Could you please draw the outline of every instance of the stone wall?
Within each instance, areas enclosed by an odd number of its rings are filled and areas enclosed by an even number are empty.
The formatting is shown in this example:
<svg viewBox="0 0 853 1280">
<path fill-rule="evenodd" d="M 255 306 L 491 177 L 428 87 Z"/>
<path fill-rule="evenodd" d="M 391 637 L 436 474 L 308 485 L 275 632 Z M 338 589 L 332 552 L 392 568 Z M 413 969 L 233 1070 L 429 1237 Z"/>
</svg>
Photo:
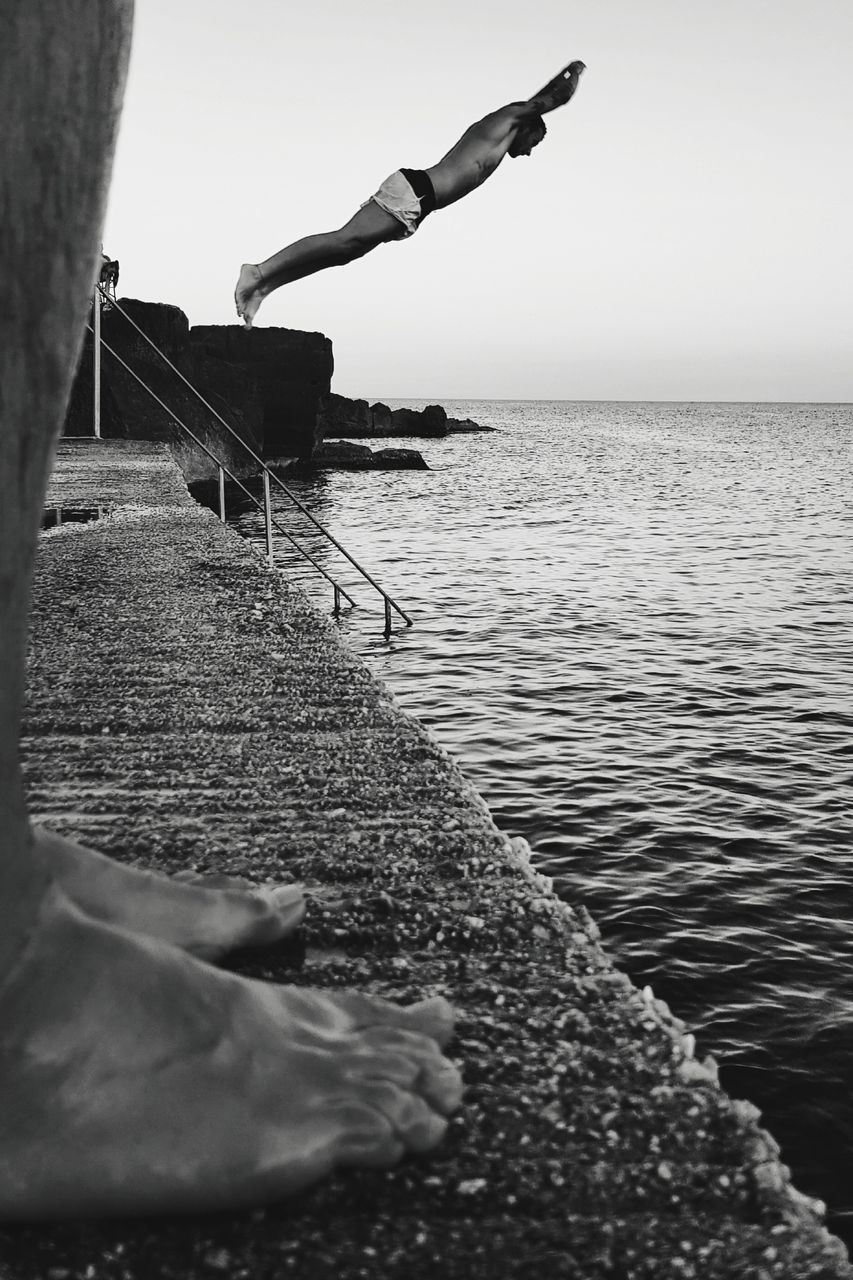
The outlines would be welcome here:
<svg viewBox="0 0 853 1280">
<path fill-rule="evenodd" d="M 321 439 L 317 410 L 320 396 L 329 389 L 333 365 L 331 341 L 323 335 L 282 329 L 248 331 L 238 326 L 202 326 L 191 329 L 186 315 L 177 307 L 122 298 L 119 304 L 237 433 L 255 452 L 270 456 L 309 457 Z M 245 451 L 114 307 L 102 312 L 102 338 L 228 468 L 243 476 L 256 468 Z M 216 477 L 216 466 L 152 397 L 105 349 L 102 354 L 101 405 L 101 435 L 108 438 L 163 440 L 169 443 L 189 482 Z M 88 335 L 71 397 L 64 430 L 65 435 L 92 435 L 92 335 Z"/>
<path fill-rule="evenodd" d="M 274 327 L 250 330 L 235 326 L 195 326 L 190 331 L 190 341 L 193 351 L 245 370 L 259 385 L 263 402 L 263 429 L 264 455 L 270 457 L 308 457 L 323 438 L 318 419 L 318 408 L 321 397 L 329 392 L 334 364 L 331 340 L 322 334 Z"/>
</svg>

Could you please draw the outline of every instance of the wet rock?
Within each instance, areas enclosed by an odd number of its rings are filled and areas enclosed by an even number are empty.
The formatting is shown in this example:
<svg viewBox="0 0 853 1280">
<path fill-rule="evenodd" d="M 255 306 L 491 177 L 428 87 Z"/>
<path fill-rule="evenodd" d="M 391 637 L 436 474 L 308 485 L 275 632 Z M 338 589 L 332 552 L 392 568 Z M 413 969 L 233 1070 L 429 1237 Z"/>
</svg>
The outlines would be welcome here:
<svg viewBox="0 0 853 1280">
<path fill-rule="evenodd" d="M 418 451 L 407 449 L 386 449 L 373 451 L 368 446 L 356 444 L 350 441 L 326 441 L 319 445 L 310 458 L 298 459 L 286 468 L 289 473 L 311 471 L 319 469 L 326 470 L 428 469 L 427 463 Z M 279 469 L 273 464 L 273 470 Z"/>
<path fill-rule="evenodd" d="M 375 451 L 373 455 L 374 466 L 379 469 L 429 469 L 428 465 L 420 452 L 416 450 L 400 448 L 386 448 Z"/>
<path fill-rule="evenodd" d="M 374 462 L 374 454 L 368 446 L 355 444 L 349 441 L 331 441 L 320 444 L 309 459 L 303 460 L 296 466 L 300 469 L 304 467 L 330 469 L 372 469 Z"/>
</svg>

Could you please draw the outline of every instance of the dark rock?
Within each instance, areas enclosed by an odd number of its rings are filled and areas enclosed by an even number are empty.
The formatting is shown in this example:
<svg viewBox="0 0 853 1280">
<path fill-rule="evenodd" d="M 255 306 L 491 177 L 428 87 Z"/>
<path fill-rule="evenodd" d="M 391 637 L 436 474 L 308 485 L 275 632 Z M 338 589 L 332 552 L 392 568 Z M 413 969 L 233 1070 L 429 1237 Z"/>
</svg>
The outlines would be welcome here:
<svg viewBox="0 0 853 1280">
<path fill-rule="evenodd" d="M 178 307 L 123 298 L 120 304 L 124 311 L 197 389 L 237 435 L 236 440 L 116 307 L 105 309 L 102 314 L 101 408 L 102 437 L 167 441 L 189 482 L 217 476 L 217 466 L 194 441 L 174 419 L 182 421 L 228 470 L 243 476 L 256 467 L 239 441 L 260 453 L 263 441 L 263 402 L 258 384 L 246 370 L 192 351 L 187 317 Z M 93 367 L 91 334 L 87 337 L 68 408 L 64 431 L 66 435 L 93 435 Z M 134 372 L 129 372 L 115 357 L 119 356 Z M 152 391 L 168 409 L 152 397 Z"/>
<path fill-rule="evenodd" d="M 313 467 L 344 469 L 359 469 L 372 468 L 374 456 L 369 447 L 352 443 L 347 440 L 321 443 L 307 462 Z"/>
<path fill-rule="evenodd" d="M 277 328 L 247 331 L 240 326 L 191 326 L 179 307 L 121 298 L 120 306 L 229 424 L 257 453 L 308 456 L 323 437 L 317 414 L 320 397 L 329 392 L 333 363 L 331 340 L 320 334 Z M 115 307 L 102 312 L 102 338 L 231 471 L 246 475 L 254 466 L 239 445 Z M 163 440 L 169 443 L 190 481 L 216 476 L 216 466 L 133 377 L 105 351 L 102 359 L 101 432 L 104 437 Z M 92 339 L 88 337 L 72 394 L 65 426 L 66 435 L 92 435 Z"/>
<path fill-rule="evenodd" d="M 259 383 L 263 401 L 264 452 L 268 455 L 309 456 L 322 439 L 318 410 L 321 398 L 329 393 L 334 361 L 331 340 L 321 334 L 274 327 L 249 330 L 235 326 L 194 326 L 190 332 L 190 342 L 194 350 L 244 369 Z"/>
<path fill-rule="evenodd" d="M 403 408 L 392 411 L 391 417 L 393 432 L 384 433 L 405 436 L 419 436 L 438 437 L 447 435 L 447 414 L 440 406 L 430 405 L 421 411 Z"/>
<path fill-rule="evenodd" d="M 398 448 L 386 448 L 377 450 L 373 454 L 373 464 L 378 469 L 429 469 L 428 465 L 423 457 L 417 450 Z"/>
<path fill-rule="evenodd" d="M 443 435 L 447 434 L 447 413 L 441 405 L 427 405 L 421 413 L 421 418 L 424 429 L 430 434 Z"/>
<path fill-rule="evenodd" d="M 396 436 L 442 437 L 451 432 L 491 431 L 495 428 L 482 426 L 469 419 L 449 419 L 444 408 L 438 405 L 430 405 L 422 410 L 403 408 L 392 410 L 381 401 L 368 405 L 364 399 L 353 399 L 332 393 L 322 397 L 320 404 L 320 425 L 325 438 L 346 437 L 356 439 Z"/>
<path fill-rule="evenodd" d="M 92 336 L 87 330 L 67 409 L 63 430 L 65 436 L 82 437 L 94 435 L 94 387 Z M 105 438 L 124 437 L 125 427 L 111 384 L 108 368 L 104 367 L 111 358 L 104 352 L 102 359 L 100 422 L 101 435 Z"/>
<path fill-rule="evenodd" d="M 393 434 L 392 412 L 390 408 L 382 402 L 377 402 L 370 406 L 372 418 L 374 434 L 381 435 L 389 435 Z"/>
<path fill-rule="evenodd" d="M 292 464 L 292 470 L 299 471 L 318 469 L 353 470 L 374 469 L 429 469 L 421 454 L 417 450 L 391 448 L 373 451 L 368 447 L 343 440 L 325 442 L 318 447 L 310 458 L 298 460 Z"/>
<path fill-rule="evenodd" d="M 318 424 L 323 437 L 353 436 L 357 438 L 362 438 L 373 434 L 373 422 L 371 410 L 366 400 L 352 399 L 330 392 L 320 398 L 318 409 Z"/>
<path fill-rule="evenodd" d="M 236 440 L 114 306 L 102 312 L 102 337 L 168 408 L 164 408 L 105 350 L 102 358 L 101 433 L 105 438 L 162 440 L 169 443 L 189 482 L 217 478 L 217 467 L 202 447 L 192 441 L 172 415 L 178 417 L 227 469 L 242 478 L 257 468 L 240 444 L 241 439 L 261 456 L 310 458 L 325 437 L 368 438 L 394 436 L 443 437 L 450 431 L 492 430 L 469 420 L 450 419 L 440 405 L 392 410 L 386 404 L 341 396 L 329 390 L 334 365 L 331 342 L 324 335 L 280 328 L 248 330 L 240 326 L 190 326 L 186 315 L 176 306 L 122 298 L 120 306 L 200 393 L 235 433 Z M 64 425 L 65 435 L 93 435 L 92 336 L 87 337 Z M 400 452 L 376 463 L 328 455 L 322 465 L 427 466 L 418 454 L 410 462 Z"/>
</svg>

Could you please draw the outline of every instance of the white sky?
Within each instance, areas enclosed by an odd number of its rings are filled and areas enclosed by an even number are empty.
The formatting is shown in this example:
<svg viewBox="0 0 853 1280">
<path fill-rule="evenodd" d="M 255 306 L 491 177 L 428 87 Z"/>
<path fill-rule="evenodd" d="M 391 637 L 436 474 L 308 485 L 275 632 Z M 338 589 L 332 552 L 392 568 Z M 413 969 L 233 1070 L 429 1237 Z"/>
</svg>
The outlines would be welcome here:
<svg viewBox="0 0 853 1280">
<path fill-rule="evenodd" d="M 335 342 L 335 390 L 352 397 L 853 400 L 853 73 L 853 0 L 506 0 L 240 0 L 137 0 L 134 47 L 104 245 L 121 263 L 120 294 L 176 304 L 196 323 L 236 323 L 231 294 L 240 262 L 261 260 L 291 240 L 342 224 L 393 168 L 434 164 L 468 124 L 505 102 L 527 97 L 574 57 L 589 65 L 573 103 L 548 117 L 549 135 L 530 158 L 507 159 L 483 188 L 430 218 L 413 238 L 282 289 L 265 300 L 257 322 L 324 332 Z"/>
</svg>

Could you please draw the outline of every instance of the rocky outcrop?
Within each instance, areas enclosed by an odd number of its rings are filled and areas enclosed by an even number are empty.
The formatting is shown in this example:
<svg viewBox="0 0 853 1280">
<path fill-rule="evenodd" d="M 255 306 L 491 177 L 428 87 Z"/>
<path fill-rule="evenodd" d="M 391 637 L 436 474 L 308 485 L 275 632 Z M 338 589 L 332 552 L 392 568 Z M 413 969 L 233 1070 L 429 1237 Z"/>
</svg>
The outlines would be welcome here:
<svg viewBox="0 0 853 1280">
<path fill-rule="evenodd" d="M 187 317 L 178 307 L 121 298 L 121 307 L 244 441 L 259 454 L 309 456 L 321 439 L 317 410 L 319 399 L 329 388 L 333 365 L 331 341 L 323 335 L 283 329 L 248 331 L 236 325 L 190 327 Z M 173 412 L 227 468 L 242 476 L 257 468 L 243 449 L 116 308 L 107 308 L 102 312 L 102 338 L 168 408 L 164 409 L 108 351 L 103 351 L 101 386 L 101 435 L 106 438 L 162 440 L 170 445 L 189 482 L 217 476 L 217 467 L 174 421 Z M 91 334 L 87 340 L 74 385 L 65 424 L 65 435 L 92 435 L 93 382 Z"/>
<path fill-rule="evenodd" d="M 312 469 L 335 470 L 352 470 L 381 469 L 385 470 L 414 469 L 429 469 L 423 457 L 417 450 L 394 448 L 372 450 L 367 446 L 353 443 L 345 439 L 321 443 L 309 458 L 300 459 L 287 468 L 288 471 Z M 272 469 L 279 470 L 275 462 L 271 462 Z"/>
<path fill-rule="evenodd" d="M 263 403 L 257 382 L 243 369 L 196 354 L 190 346 L 188 318 L 178 307 L 122 298 L 121 308 L 197 389 L 239 436 L 236 441 L 116 308 L 102 311 L 101 412 L 101 435 L 105 438 L 142 439 L 168 442 L 188 481 L 217 475 L 216 465 L 176 422 L 173 413 L 230 470 L 243 475 L 254 467 L 240 440 L 259 453 L 263 443 Z M 93 431 L 92 409 L 93 385 L 92 337 L 89 333 L 72 392 L 64 429 L 66 435 L 91 435 Z"/>
<path fill-rule="evenodd" d="M 375 402 L 370 408 L 372 434 L 381 435 L 394 435 L 393 411 L 387 405 L 381 402 Z"/>
<path fill-rule="evenodd" d="M 372 409 L 364 399 L 351 399 L 333 392 L 329 392 L 321 397 L 318 409 L 319 422 L 325 438 L 346 436 L 360 438 L 375 435 Z"/>
<path fill-rule="evenodd" d="M 331 392 L 321 399 L 319 407 L 319 423 L 324 437 L 370 438 L 389 436 L 439 437 L 447 434 L 447 415 L 440 406 L 429 406 L 422 411 L 407 409 L 392 410 L 381 401 L 369 406 L 366 400 L 353 400 Z"/>
<path fill-rule="evenodd" d="M 272 327 L 249 330 L 236 326 L 194 326 L 189 333 L 193 351 L 245 370 L 259 385 L 263 402 L 263 439 L 265 456 L 309 456 L 324 437 L 318 411 L 321 398 L 328 394 L 334 365 L 331 340 L 322 334 Z"/>
<path fill-rule="evenodd" d="M 428 465 L 418 450 L 399 448 L 383 448 L 373 452 L 373 464 L 375 469 L 429 469 Z"/>
<path fill-rule="evenodd" d="M 352 399 L 331 392 L 321 398 L 319 406 L 319 424 L 325 438 L 345 438 L 353 439 L 406 436 L 421 437 L 442 437 L 454 431 L 488 431 L 494 428 L 481 426 L 469 419 L 463 420 L 448 418 L 445 410 L 439 405 L 430 405 L 422 410 L 403 408 L 393 410 L 381 401 L 371 405 L 364 399 Z"/>
<path fill-rule="evenodd" d="M 442 437 L 447 434 L 447 413 L 440 405 L 429 405 L 420 411 L 407 408 L 402 408 L 391 411 L 391 423 L 394 429 L 390 434 L 415 436 Z"/>
</svg>

